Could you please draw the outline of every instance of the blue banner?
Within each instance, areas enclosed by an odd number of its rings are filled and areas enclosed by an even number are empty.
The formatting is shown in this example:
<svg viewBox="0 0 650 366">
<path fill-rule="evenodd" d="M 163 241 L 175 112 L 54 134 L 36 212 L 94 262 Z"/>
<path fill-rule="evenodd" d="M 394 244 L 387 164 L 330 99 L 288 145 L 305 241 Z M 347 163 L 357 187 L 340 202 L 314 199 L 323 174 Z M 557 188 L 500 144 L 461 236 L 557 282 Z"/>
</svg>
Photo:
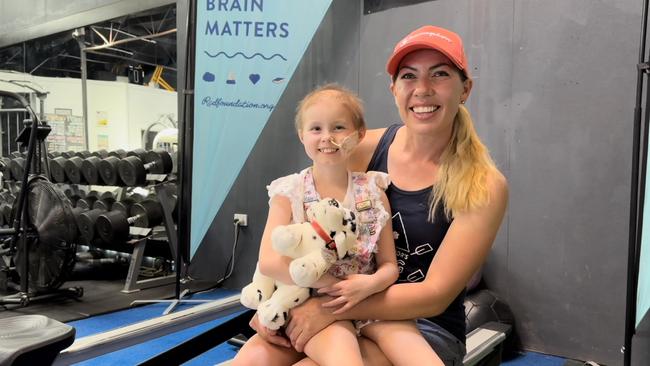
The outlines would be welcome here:
<svg viewBox="0 0 650 366">
<path fill-rule="evenodd" d="M 197 5 L 195 85 L 191 228 L 190 254 L 194 255 L 266 123 L 330 5 L 331 0 L 199 0 Z"/>
</svg>

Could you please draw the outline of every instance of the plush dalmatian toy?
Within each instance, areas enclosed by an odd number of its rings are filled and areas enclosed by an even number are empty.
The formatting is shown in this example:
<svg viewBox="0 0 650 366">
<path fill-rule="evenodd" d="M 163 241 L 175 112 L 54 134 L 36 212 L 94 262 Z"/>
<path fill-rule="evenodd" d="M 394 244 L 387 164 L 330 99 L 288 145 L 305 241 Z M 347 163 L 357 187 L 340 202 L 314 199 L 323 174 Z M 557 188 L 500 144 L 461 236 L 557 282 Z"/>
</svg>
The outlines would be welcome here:
<svg viewBox="0 0 650 366">
<path fill-rule="evenodd" d="M 355 252 L 357 234 L 355 216 L 353 212 L 341 206 L 337 200 L 326 198 L 311 205 L 307 211 L 308 222 L 281 226 L 274 229 L 271 236 L 272 246 L 280 254 L 293 258 L 289 269 L 292 280 L 296 285 L 285 284 L 263 275 L 257 266 L 251 283 L 242 289 L 241 303 L 248 308 L 257 309 L 260 322 L 269 329 L 276 330 L 285 324 L 290 309 L 304 302 L 309 296 L 309 287 L 325 273 L 335 261 Z"/>
</svg>

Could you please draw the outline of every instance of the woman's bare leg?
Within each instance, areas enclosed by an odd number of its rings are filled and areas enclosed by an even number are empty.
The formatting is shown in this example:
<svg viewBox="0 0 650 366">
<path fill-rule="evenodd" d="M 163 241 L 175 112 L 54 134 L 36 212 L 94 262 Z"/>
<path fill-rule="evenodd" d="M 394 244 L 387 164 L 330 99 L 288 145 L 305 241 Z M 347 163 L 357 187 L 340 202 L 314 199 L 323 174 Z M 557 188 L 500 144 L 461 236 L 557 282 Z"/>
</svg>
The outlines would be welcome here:
<svg viewBox="0 0 650 366">
<path fill-rule="evenodd" d="M 288 366 L 293 364 L 303 358 L 304 354 L 298 352 L 292 348 L 287 348 L 271 344 L 267 342 L 258 335 L 254 335 L 243 346 L 236 355 L 230 366 L 248 366 L 252 365 L 261 366 Z"/>
<path fill-rule="evenodd" d="M 444 366 L 443 362 L 431 347 L 418 330 L 414 321 L 379 321 L 364 326 L 361 330 L 363 335 L 376 343 L 392 364 L 396 366 L 416 365 Z"/>
</svg>

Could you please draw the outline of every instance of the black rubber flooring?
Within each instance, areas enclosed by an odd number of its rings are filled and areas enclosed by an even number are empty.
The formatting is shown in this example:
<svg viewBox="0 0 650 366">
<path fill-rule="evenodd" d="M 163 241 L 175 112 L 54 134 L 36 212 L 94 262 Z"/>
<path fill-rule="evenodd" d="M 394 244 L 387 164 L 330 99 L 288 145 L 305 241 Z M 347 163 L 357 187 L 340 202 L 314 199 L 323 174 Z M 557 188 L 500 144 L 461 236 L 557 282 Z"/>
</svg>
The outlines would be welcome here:
<svg viewBox="0 0 650 366">
<path fill-rule="evenodd" d="M 126 275 L 126 268 L 105 266 L 97 268 L 87 268 L 78 265 L 73 272 L 69 281 L 65 282 L 61 288 L 83 287 L 83 296 L 79 298 L 73 298 L 66 296 L 59 296 L 47 299 L 32 301 L 25 308 L 14 304 L 0 304 L 0 318 L 4 318 L 29 314 L 40 314 L 64 322 L 86 318 L 91 316 L 129 308 L 132 301 L 137 300 L 154 300 L 175 298 L 175 284 L 151 288 L 127 294 L 122 292 Z M 0 292 L 0 298 L 8 294 Z"/>
</svg>

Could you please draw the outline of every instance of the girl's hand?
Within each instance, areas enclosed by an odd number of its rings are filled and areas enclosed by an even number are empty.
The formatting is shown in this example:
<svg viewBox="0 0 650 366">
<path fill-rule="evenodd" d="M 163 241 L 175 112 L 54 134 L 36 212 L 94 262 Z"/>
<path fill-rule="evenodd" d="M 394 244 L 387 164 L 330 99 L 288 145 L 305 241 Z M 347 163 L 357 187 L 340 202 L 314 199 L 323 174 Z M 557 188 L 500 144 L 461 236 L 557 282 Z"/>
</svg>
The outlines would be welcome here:
<svg viewBox="0 0 650 366">
<path fill-rule="evenodd" d="M 360 274 L 351 274 L 344 279 L 330 286 L 321 288 L 317 291 L 321 294 L 326 294 L 335 298 L 334 299 L 323 304 L 324 307 L 339 307 L 332 314 L 339 314 L 351 308 L 375 292 L 373 288 L 373 282 L 370 275 Z"/>
</svg>

